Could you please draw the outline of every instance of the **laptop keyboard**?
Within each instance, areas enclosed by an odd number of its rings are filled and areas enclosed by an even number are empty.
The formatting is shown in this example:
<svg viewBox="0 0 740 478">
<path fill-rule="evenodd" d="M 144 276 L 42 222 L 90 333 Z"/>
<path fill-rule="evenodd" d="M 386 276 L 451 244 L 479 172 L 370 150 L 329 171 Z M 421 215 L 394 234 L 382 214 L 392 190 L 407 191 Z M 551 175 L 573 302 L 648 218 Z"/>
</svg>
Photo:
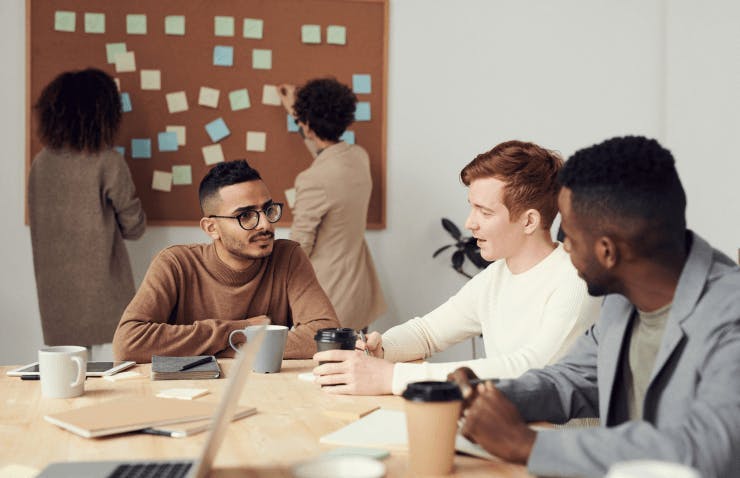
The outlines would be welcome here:
<svg viewBox="0 0 740 478">
<path fill-rule="evenodd" d="M 193 463 L 185 463 L 170 462 L 168 463 L 152 463 L 125 465 L 119 465 L 108 478 L 181 478 L 185 476 Z"/>
</svg>

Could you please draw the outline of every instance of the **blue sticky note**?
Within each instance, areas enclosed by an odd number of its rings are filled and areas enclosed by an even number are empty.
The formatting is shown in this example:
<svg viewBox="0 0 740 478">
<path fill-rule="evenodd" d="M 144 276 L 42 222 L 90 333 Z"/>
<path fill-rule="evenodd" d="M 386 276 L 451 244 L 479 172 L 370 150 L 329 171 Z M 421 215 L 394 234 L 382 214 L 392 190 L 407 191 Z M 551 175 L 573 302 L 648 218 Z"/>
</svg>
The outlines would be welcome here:
<svg viewBox="0 0 740 478">
<path fill-rule="evenodd" d="M 124 112 L 128 112 L 132 111 L 132 106 L 129 94 L 124 92 L 125 93 L 121 93 L 121 99 L 122 111 Z"/>
<path fill-rule="evenodd" d="M 125 157 L 125 147 L 121 146 L 114 146 L 114 148 L 113 149 L 122 154 L 120 155 Z"/>
<path fill-rule="evenodd" d="M 229 46 L 215 46 L 213 53 L 213 64 L 216 66 L 233 66 L 233 47 Z"/>
<path fill-rule="evenodd" d="M 367 74 L 353 74 L 353 92 L 361 94 L 367 94 L 371 93 L 371 75 Z"/>
<path fill-rule="evenodd" d="M 355 117 L 355 121 L 369 121 L 371 118 L 371 110 L 369 102 L 358 102 L 356 106 Z"/>
<path fill-rule="evenodd" d="M 131 140 L 132 158 L 151 158 L 151 140 L 148 138 L 144 139 L 144 138 L 135 139 L 137 138 Z"/>
<path fill-rule="evenodd" d="M 341 135 L 339 139 L 344 142 L 350 144 L 355 144 L 355 134 L 353 131 L 347 130 Z"/>
<path fill-rule="evenodd" d="M 178 140 L 176 132 L 172 131 L 173 132 L 158 132 L 158 143 L 159 151 L 178 151 Z"/>
<path fill-rule="evenodd" d="M 291 114 L 287 114 L 287 128 L 288 132 L 298 132 L 300 129 L 298 125 L 295 120 Z"/>
<path fill-rule="evenodd" d="M 213 142 L 217 142 L 226 137 L 230 134 L 230 131 L 221 117 L 205 125 L 206 130 L 210 137 Z"/>
</svg>

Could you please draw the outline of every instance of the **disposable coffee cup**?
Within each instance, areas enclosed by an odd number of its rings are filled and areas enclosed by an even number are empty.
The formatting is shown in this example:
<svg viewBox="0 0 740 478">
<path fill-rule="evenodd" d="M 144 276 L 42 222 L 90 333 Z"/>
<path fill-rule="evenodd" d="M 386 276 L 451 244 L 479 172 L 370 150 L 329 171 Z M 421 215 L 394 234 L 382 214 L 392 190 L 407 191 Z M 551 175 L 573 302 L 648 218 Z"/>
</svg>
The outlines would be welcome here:
<svg viewBox="0 0 740 478">
<path fill-rule="evenodd" d="M 76 346 L 56 346 L 38 350 L 38 357 L 42 396 L 46 398 L 70 398 L 83 395 L 86 375 L 88 353 L 86 347 Z"/>
<path fill-rule="evenodd" d="M 409 471 L 412 476 L 441 476 L 451 474 L 453 466 L 457 425 L 462 405 L 462 395 L 458 386 L 450 382 L 426 381 L 410 383 L 402 395 L 405 400 L 405 408 L 409 448 L 408 459 Z"/>
<path fill-rule="evenodd" d="M 288 334 L 288 327 L 279 325 L 253 325 L 245 328 L 232 331 L 229 336 L 229 344 L 234 350 L 238 352 L 237 348 L 232 341 L 234 335 L 240 333 L 245 335 L 247 342 L 253 339 L 261 330 L 265 329 L 265 336 L 259 350 L 257 352 L 253 365 L 253 371 L 260 373 L 276 373 L 280 371 L 284 352 Z"/>
<path fill-rule="evenodd" d="M 355 350 L 357 338 L 355 330 L 350 328 L 325 328 L 317 331 L 314 338 L 316 342 L 318 352 L 337 349 L 344 350 Z M 320 364 L 327 363 L 325 360 L 318 363 Z"/>
</svg>

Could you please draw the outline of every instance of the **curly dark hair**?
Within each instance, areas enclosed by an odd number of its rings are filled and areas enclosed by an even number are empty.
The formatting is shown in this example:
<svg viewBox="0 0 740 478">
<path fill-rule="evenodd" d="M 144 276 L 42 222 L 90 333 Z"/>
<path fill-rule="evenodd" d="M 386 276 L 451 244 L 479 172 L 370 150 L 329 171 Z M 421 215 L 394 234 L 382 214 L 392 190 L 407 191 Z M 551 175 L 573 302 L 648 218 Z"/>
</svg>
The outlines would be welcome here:
<svg viewBox="0 0 740 478">
<path fill-rule="evenodd" d="M 247 161 L 243 159 L 230 161 L 219 163 L 211 169 L 201 181 L 199 187 L 199 200 L 202 213 L 205 214 L 206 204 L 221 188 L 235 184 L 262 179 L 258 171 L 250 166 Z"/>
<path fill-rule="evenodd" d="M 44 88 L 35 106 L 39 119 L 38 133 L 42 143 L 51 149 L 69 148 L 75 151 L 84 151 L 95 154 L 106 148 L 112 147 L 122 119 L 122 109 L 120 96 L 116 84 L 110 75 L 98 69 L 90 69 L 66 72 L 59 75 Z"/>
<path fill-rule="evenodd" d="M 337 141 L 347 128 L 354 120 L 357 98 L 349 87 L 332 78 L 325 78 L 311 80 L 297 90 L 295 102 L 293 108 L 297 120 L 305 124 L 321 139 L 327 141 Z"/>
<path fill-rule="evenodd" d="M 561 185 L 571 190 L 572 209 L 579 219 L 585 219 L 592 226 L 595 233 L 614 233 L 629 242 L 634 249 L 644 255 L 659 254 L 667 247 L 683 246 L 686 227 L 685 213 L 686 205 L 686 196 L 678 175 L 672 154 L 655 140 L 639 136 L 615 137 L 596 145 L 582 149 L 573 154 L 559 174 L 558 179 Z"/>
</svg>

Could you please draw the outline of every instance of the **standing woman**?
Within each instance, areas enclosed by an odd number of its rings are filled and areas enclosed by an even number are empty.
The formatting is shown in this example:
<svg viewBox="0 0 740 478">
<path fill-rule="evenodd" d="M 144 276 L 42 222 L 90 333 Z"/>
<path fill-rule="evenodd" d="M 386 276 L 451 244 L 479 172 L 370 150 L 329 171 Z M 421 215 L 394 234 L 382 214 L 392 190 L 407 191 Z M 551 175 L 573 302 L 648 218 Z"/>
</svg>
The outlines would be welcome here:
<svg viewBox="0 0 740 478">
<path fill-rule="evenodd" d="M 138 239 L 145 231 L 146 219 L 124 158 L 112 148 L 121 122 L 121 99 L 113 79 L 105 72 L 95 69 L 62 73 L 44 88 L 35 107 L 39 122 L 38 134 L 44 147 L 32 161 L 28 182 L 28 207 L 36 282 L 44 341 L 48 345 L 72 344 L 90 346 L 110 342 L 122 312 L 135 293 L 133 277 L 124 239 Z"/>
<path fill-rule="evenodd" d="M 298 89 L 292 85 L 280 85 L 279 90 L 283 105 L 295 118 L 308 150 L 314 159 L 310 167 L 299 174 L 295 181 L 296 194 L 290 238 L 298 242 L 311 260 L 318 279 L 334 306 L 342 326 L 361 330 L 385 311 L 386 305 L 370 252 L 364 237 L 368 207 L 372 186 L 368 154 L 362 147 L 341 141 L 340 137 L 354 120 L 356 97 L 348 87 L 332 78 L 311 80 Z"/>
</svg>

